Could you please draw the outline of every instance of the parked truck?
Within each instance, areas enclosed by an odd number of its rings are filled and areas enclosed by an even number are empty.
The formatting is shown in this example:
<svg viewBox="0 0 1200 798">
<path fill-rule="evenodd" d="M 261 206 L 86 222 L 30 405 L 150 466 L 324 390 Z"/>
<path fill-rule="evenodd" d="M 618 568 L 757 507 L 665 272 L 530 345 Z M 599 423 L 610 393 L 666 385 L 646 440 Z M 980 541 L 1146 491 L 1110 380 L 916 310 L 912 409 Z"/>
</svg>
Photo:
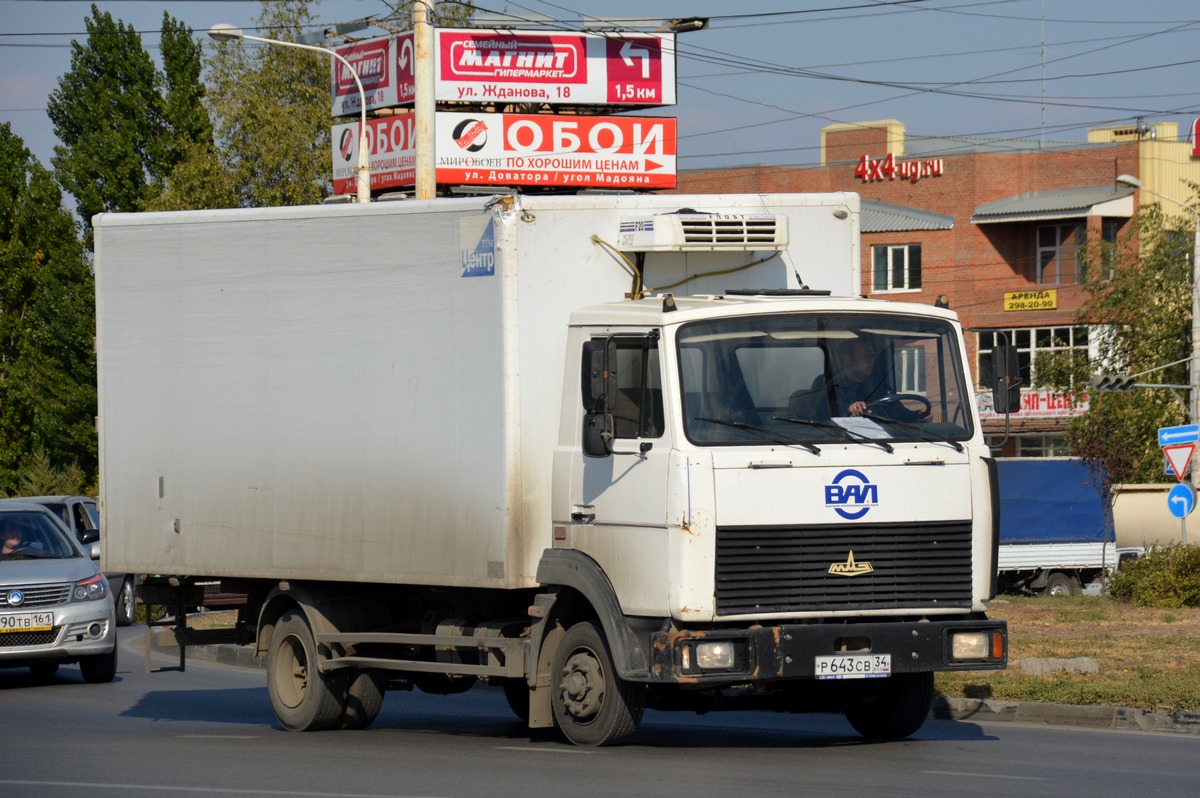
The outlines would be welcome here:
<svg viewBox="0 0 1200 798">
<path fill-rule="evenodd" d="M 107 569 L 150 575 L 140 592 L 154 617 L 165 607 L 178 645 L 219 641 L 252 644 L 266 659 L 267 687 L 278 722 L 290 731 L 366 727 L 390 688 L 453 694 L 480 682 L 502 687 L 511 709 L 532 728 L 555 727 L 577 745 L 630 741 L 645 709 L 839 711 L 866 737 L 903 738 L 928 716 L 936 671 L 1004 668 L 1007 654 L 1006 625 L 984 614 L 996 587 L 996 466 L 981 436 L 959 323 L 948 309 L 860 299 L 859 199 L 850 193 L 820 195 L 652 195 L 504 196 L 338 206 L 97 216 L 95 220 L 102 499 Z M 892 388 L 862 416 L 804 411 L 818 383 L 836 375 L 840 347 L 859 338 L 872 342 L 876 374 Z M 228 630 L 192 629 L 186 618 L 209 582 L 245 600 Z"/>
<path fill-rule="evenodd" d="M 1070 458 L 1002 458 L 997 460 L 1001 511 L 1000 538 L 998 562 L 1001 590 L 1058 596 L 1077 595 L 1085 591 L 1099 593 L 1103 575 L 1117 569 L 1123 557 L 1137 556 L 1138 549 L 1117 549 L 1093 475 L 1080 460 Z"/>
</svg>

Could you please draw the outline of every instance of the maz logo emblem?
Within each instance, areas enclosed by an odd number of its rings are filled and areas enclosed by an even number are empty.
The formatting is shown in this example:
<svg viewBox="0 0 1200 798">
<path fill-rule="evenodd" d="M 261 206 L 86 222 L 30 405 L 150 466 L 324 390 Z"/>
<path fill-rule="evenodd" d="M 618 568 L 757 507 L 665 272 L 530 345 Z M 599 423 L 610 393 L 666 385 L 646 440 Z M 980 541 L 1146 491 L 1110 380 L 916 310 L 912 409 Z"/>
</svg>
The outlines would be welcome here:
<svg viewBox="0 0 1200 798">
<path fill-rule="evenodd" d="M 873 567 L 870 562 L 856 562 L 854 556 L 852 549 L 849 553 L 848 559 L 844 562 L 832 563 L 828 569 L 829 574 L 845 576 L 849 577 L 858 576 L 873 572 Z"/>
</svg>

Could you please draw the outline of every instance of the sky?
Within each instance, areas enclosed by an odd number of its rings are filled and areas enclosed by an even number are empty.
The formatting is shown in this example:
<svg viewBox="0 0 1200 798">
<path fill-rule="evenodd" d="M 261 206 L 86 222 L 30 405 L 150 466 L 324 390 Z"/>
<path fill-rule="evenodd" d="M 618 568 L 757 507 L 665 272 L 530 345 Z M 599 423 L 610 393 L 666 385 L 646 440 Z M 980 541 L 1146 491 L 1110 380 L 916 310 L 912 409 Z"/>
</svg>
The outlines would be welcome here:
<svg viewBox="0 0 1200 798">
<path fill-rule="evenodd" d="M 529 15 L 557 19 L 565 29 L 578 29 L 583 17 L 675 19 L 694 16 L 709 17 L 709 28 L 678 36 L 678 105 L 653 113 L 678 117 L 679 171 L 744 165 L 813 164 L 820 160 L 820 131 L 825 125 L 897 118 L 909 135 L 1020 138 L 1036 141 L 1086 141 L 1088 127 L 1175 121 L 1185 141 L 1200 110 L 1200 3 L 1188 0 L 763 0 L 737 2 L 701 0 L 518 0 L 478 0 L 477 7 L 519 18 Z M 70 42 L 84 40 L 91 3 L 59 0 L 0 0 L 0 116 L 47 167 L 56 142 L 45 112 L 47 97 L 70 66 Z M 95 1 L 99 7 L 141 32 L 144 45 L 156 58 L 163 10 L 190 26 L 208 46 L 207 28 L 221 21 L 250 30 L 261 9 L 258 0 L 161 1 Z M 324 0 L 316 5 L 316 19 L 327 25 L 391 13 L 384 0 Z"/>
</svg>

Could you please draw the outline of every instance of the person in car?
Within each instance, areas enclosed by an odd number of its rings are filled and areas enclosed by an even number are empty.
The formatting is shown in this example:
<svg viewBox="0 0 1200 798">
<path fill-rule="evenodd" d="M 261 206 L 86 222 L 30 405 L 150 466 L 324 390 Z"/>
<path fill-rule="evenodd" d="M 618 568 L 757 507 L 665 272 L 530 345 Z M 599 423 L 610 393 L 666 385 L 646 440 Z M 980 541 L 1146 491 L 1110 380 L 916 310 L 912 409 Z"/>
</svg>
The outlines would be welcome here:
<svg viewBox="0 0 1200 798">
<path fill-rule="evenodd" d="M 10 521 L 0 521 L 0 555 L 9 555 L 22 548 L 24 543 L 24 537 L 23 530 L 16 524 Z"/>
</svg>

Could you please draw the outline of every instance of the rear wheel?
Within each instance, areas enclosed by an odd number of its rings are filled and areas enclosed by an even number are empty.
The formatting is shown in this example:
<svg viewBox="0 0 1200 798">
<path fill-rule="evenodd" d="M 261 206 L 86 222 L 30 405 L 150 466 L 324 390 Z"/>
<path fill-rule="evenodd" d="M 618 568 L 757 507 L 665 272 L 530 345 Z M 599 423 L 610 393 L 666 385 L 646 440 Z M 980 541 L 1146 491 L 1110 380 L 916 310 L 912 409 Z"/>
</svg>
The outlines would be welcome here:
<svg viewBox="0 0 1200 798">
<path fill-rule="evenodd" d="M 511 710 L 521 721 L 528 723 L 530 715 L 530 690 L 527 682 L 523 679 L 511 679 L 503 682 L 502 688 L 507 702 Z"/>
<path fill-rule="evenodd" d="M 367 728 L 376 719 L 381 709 L 388 679 L 382 671 L 370 669 L 357 669 L 352 671 L 348 679 L 347 696 L 343 713 L 337 724 L 337 728 L 348 730 Z"/>
<path fill-rule="evenodd" d="M 1061 597 L 1078 595 L 1082 592 L 1080 584 L 1076 577 L 1062 572 L 1056 572 L 1049 575 L 1042 595 L 1054 597 Z"/>
<path fill-rule="evenodd" d="M 865 737 L 873 739 L 897 739 L 911 736 L 921 727 L 929 715 L 934 691 L 934 678 L 932 673 L 894 674 L 885 679 L 867 681 L 845 709 L 845 716 L 852 726 Z"/>
<path fill-rule="evenodd" d="M 597 622 L 581 622 L 568 629 L 560 641 L 554 657 L 551 677 L 553 681 L 551 703 L 557 725 L 567 739 L 575 744 L 588 746 L 617 745 L 628 742 L 636 732 L 645 706 L 646 686 L 624 681 L 616 673 L 603 631 Z"/>
<path fill-rule="evenodd" d="M 289 731 L 313 731 L 330 729 L 338 723 L 345 711 L 348 685 L 346 671 L 337 670 L 322 673 L 317 669 L 318 655 L 313 634 L 305 616 L 297 610 L 289 610 L 280 618 L 271 635 L 267 658 L 268 689 L 273 710 L 282 726 Z"/>
<path fill-rule="evenodd" d="M 91 684 L 106 683 L 110 682 L 115 678 L 117 667 L 118 653 L 115 639 L 111 652 L 83 657 L 79 660 L 79 667 L 84 681 Z"/>
</svg>

